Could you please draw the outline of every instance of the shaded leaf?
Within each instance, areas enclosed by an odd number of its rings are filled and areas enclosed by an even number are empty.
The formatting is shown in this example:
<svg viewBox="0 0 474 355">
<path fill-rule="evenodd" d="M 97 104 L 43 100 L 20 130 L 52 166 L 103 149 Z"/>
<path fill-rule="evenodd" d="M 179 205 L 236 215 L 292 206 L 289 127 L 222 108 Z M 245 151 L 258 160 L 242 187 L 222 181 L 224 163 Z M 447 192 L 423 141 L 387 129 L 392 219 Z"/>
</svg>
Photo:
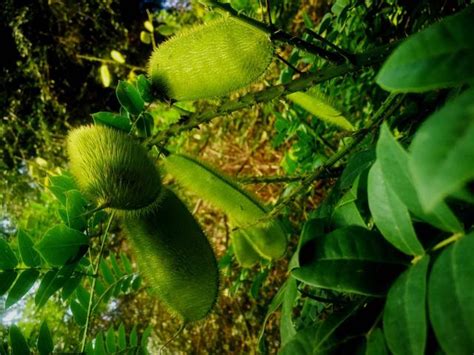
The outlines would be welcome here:
<svg viewBox="0 0 474 355">
<path fill-rule="evenodd" d="M 152 89 L 151 82 L 142 74 L 141 74 L 137 77 L 136 84 L 137 88 L 141 96 L 145 102 L 152 102 L 153 100 Z"/>
<path fill-rule="evenodd" d="M 17 276 L 17 272 L 12 270 L 8 270 L 10 271 L 6 271 L 0 272 L 0 296 L 4 295 L 10 288 L 16 279 Z"/>
<path fill-rule="evenodd" d="M 295 278 L 313 286 L 344 292 L 375 296 L 383 296 L 394 278 L 404 269 L 405 259 L 377 234 L 361 227 L 354 226 L 339 229 L 306 243 L 300 251 L 300 255 L 305 257 L 304 261 L 300 259 L 300 268 L 292 269 L 292 274 Z"/>
<path fill-rule="evenodd" d="M 43 258 L 51 265 L 59 266 L 63 265 L 78 255 L 82 247 L 87 246 L 89 241 L 87 236 L 80 232 L 64 225 L 56 225 L 47 231 L 42 239 L 36 246 L 36 248 Z"/>
<path fill-rule="evenodd" d="M 297 282 L 291 275 L 288 279 L 288 286 L 285 292 L 282 307 L 280 321 L 280 330 L 281 346 L 283 346 L 296 334 L 296 330 L 292 318 L 295 301 L 298 294 L 297 287 Z"/>
<path fill-rule="evenodd" d="M 126 334 L 124 325 L 121 323 L 118 329 L 118 338 L 117 342 L 119 350 L 123 350 L 127 347 L 126 338 Z"/>
<path fill-rule="evenodd" d="M 474 259 L 472 255 L 474 248 L 474 233 L 470 233 L 444 250 L 435 262 L 429 278 L 428 296 L 429 312 L 431 323 L 438 341 L 444 351 L 450 354 L 465 354 L 471 352 L 474 347 L 474 295 Z"/>
<path fill-rule="evenodd" d="M 84 215 L 87 211 L 87 202 L 82 195 L 78 190 L 70 190 L 65 193 L 66 199 L 66 203 L 67 223 L 69 227 L 77 230 L 82 231 L 86 229 L 87 225 L 87 219 Z"/>
<path fill-rule="evenodd" d="M 347 226 L 354 225 L 360 226 L 366 228 L 366 224 L 360 213 L 356 203 L 357 197 L 357 184 L 354 184 L 353 188 L 346 192 L 343 196 L 338 202 L 334 209 L 331 219 L 331 225 L 335 227 L 335 228 Z"/>
<path fill-rule="evenodd" d="M 394 138 L 385 124 L 381 128 L 379 139 L 376 146 L 377 160 L 379 161 L 384 178 L 386 182 L 393 190 L 408 209 L 412 213 L 419 218 L 445 231 L 457 232 L 463 230 L 461 225 L 456 217 L 445 203 L 439 203 L 430 213 L 426 213 L 422 207 L 418 197 L 418 193 L 415 187 L 409 168 L 408 154 L 406 152 Z"/>
<path fill-rule="evenodd" d="M 144 109 L 144 104 L 145 104 L 138 91 L 134 86 L 129 83 L 125 81 L 119 81 L 116 90 L 116 95 L 118 100 L 123 107 L 130 113 L 134 115 L 139 115 Z"/>
<path fill-rule="evenodd" d="M 15 255 L 6 240 L 1 237 L 0 238 L 0 270 L 5 270 L 12 269 L 16 267 L 18 263 L 18 261 Z"/>
<path fill-rule="evenodd" d="M 449 102 L 442 108 L 427 119 L 416 133 L 410 148 L 411 152 L 410 167 L 421 202 L 424 208 L 430 211 L 448 195 L 455 192 L 468 182 L 474 180 L 474 89 L 470 89 L 455 99 Z"/>
<path fill-rule="evenodd" d="M 86 324 L 87 316 L 87 310 L 78 302 L 74 300 L 72 300 L 70 304 L 70 308 L 73 315 L 74 319 L 78 325 L 83 326 Z"/>
<path fill-rule="evenodd" d="M 388 353 L 385 342 L 384 334 L 380 328 L 377 328 L 368 336 L 366 342 L 365 355 L 387 355 Z"/>
<path fill-rule="evenodd" d="M 116 351 L 115 333 L 113 327 L 110 327 L 107 332 L 106 335 L 106 347 L 108 352 L 111 353 L 115 353 Z"/>
<path fill-rule="evenodd" d="M 26 340 L 23 335 L 21 331 L 16 325 L 12 325 L 9 330 L 9 337 L 11 349 L 11 354 L 14 355 L 29 355 L 30 351 Z"/>
<path fill-rule="evenodd" d="M 30 289 L 39 276 L 39 271 L 35 269 L 27 269 L 21 273 L 15 283 L 9 291 L 7 299 L 5 303 L 5 308 L 8 308 L 22 298 Z"/>
<path fill-rule="evenodd" d="M 63 287 L 70 278 L 71 275 L 76 267 L 76 264 L 69 264 L 71 265 L 66 265 L 59 269 L 55 269 L 50 271 L 46 273 L 41 282 L 37 292 L 35 296 L 35 303 L 38 308 L 43 307 L 51 296 L 62 287 Z"/>
<path fill-rule="evenodd" d="M 429 257 L 425 256 L 419 261 L 403 273 L 394 283 L 391 287 L 388 293 L 383 316 L 383 325 L 385 336 L 388 346 L 392 353 L 396 355 L 413 354 L 424 354 L 427 335 L 426 306 L 425 304 L 427 289 L 427 276 L 429 261 Z"/>
<path fill-rule="evenodd" d="M 33 267 L 38 267 L 41 263 L 41 259 L 39 255 L 34 248 L 34 244 L 28 234 L 23 230 L 19 229 L 17 233 L 19 251 L 23 262 L 28 266 Z"/>
<path fill-rule="evenodd" d="M 52 353 L 54 346 L 52 338 L 51 333 L 48 326 L 46 321 L 43 321 L 41 324 L 37 343 L 38 349 L 41 355 L 44 355 Z"/>
<path fill-rule="evenodd" d="M 82 276 L 76 276 L 74 277 L 70 277 L 63 286 L 61 296 L 64 301 L 68 299 L 70 296 L 76 289 L 79 285 L 82 279 Z"/>
<path fill-rule="evenodd" d="M 341 176 L 340 181 L 340 188 L 343 189 L 350 188 L 358 176 L 372 165 L 375 160 L 375 149 L 372 149 L 361 151 L 353 154 L 350 158 Z"/>
<path fill-rule="evenodd" d="M 132 127 L 132 125 L 129 118 L 115 113 L 102 111 L 92 114 L 92 117 L 95 124 L 99 124 L 114 128 L 129 133 Z"/>
<path fill-rule="evenodd" d="M 136 325 L 134 325 L 131 332 L 129 336 L 129 343 L 131 347 L 136 347 L 138 344 L 138 337 L 137 332 Z"/>
<path fill-rule="evenodd" d="M 471 28 L 474 11 L 474 6 L 470 6 L 456 15 L 448 17 L 437 23 L 410 37 L 399 46 L 390 56 L 384 64 L 377 76 L 376 81 L 381 87 L 387 90 L 397 92 L 421 92 L 434 89 L 456 86 L 460 84 L 465 83 L 474 78 L 474 43 Z"/>
<path fill-rule="evenodd" d="M 153 129 L 154 125 L 154 120 L 152 115 L 146 112 L 140 115 L 136 122 L 136 126 L 138 134 L 141 137 L 150 137 L 152 134 Z"/>
<path fill-rule="evenodd" d="M 381 170 L 380 165 L 377 161 L 372 167 L 369 173 L 368 180 L 368 195 L 369 207 L 375 223 L 385 239 L 398 249 L 406 254 L 415 256 L 424 254 L 424 250 L 415 233 L 408 210 L 403 203 L 392 189 L 387 183 Z"/>
</svg>

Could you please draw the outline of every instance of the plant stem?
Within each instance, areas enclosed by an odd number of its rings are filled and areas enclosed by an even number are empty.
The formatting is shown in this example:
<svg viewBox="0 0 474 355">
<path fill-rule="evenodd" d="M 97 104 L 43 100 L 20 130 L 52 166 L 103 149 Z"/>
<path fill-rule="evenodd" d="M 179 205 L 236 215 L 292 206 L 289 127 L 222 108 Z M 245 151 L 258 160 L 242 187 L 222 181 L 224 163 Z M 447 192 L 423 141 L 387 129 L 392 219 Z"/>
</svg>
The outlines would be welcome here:
<svg viewBox="0 0 474 355">
<path fill-rule="evenodd" d="M 371 132 L 375 131 L 387 117 L 389 117 L 400 105 L 405 95 L 401 95 L 391 94 L 383 103 L 375 114 L 371 124 L 369 124 L 366 128 L 359 131 L 356 134 L 353 141 L 343 149 L 331 156 L 328 160 L 302 181 L 301 185 L 295 189 L 288 195 L 281 200 L 275 205 L 270 214 L 270 218 L 276 216 L 283 208 L 285 206 L 291 202 L 301 193 L 306 191 L 313 182 L 328 172 L 329 167 L 330 168 L 354 149 L 357 145 L 361 143 L 366 136 Z"/>
<path fill-rule="evenodd" d="M 243 176 L 238 178 L 238 182 L 244 184 L 272 183 L 288 183 L 292 182 L 301 181 L 307 178 L 309 174 L 302 174 L 304 175 L 288 176 Z M 338 177 L 342 171 L 342 169 L 337 169 L 333 168 L 328 171 L 324 174 L 323 174 L 318 178 L 323 179 Z"/>
<path fill-rule="evenodd" d="M 87 312 L 86 321 L 84 328 L 80 353 L 84 353 L 85 348 L 87 339 L 88 328 L 90 323 L 90 319 L 92 314 L 92 306 L 95 288 L 97 277 L 94 277 L 92 281 L 89 300 Z M 99 253 L 94 264 L 93 271 L 93 275 L 97 275 L 101 260 L 104 249 L 105 244 L 111 225 L 115 212 L 112 212 L 108 221 L 101 244 L 100 248 Z"/>
<path fill-rule="evenodd" d="M 272 86 L 260 91 L 246 94 L 236 100 L 225 99 L 223 102 L 206 111 L 193 113 L 183 119 L 179 122 L 172 125 L 167 129 L 146 140 L 145 143 L 150 146 L 157 144 L 166 145 L 167 141 L 170 137 L 197 127 L 201 124 L 206 123 L 217 117 L 229 114 L 233 112 L 247 108 L 256 104 L 270 101 L 293 92 L 304 90 L 318 84 L 334 78 L 359 71 L 365 67 L 374 65 L 384 60 L 394 46 L 394 44 L 389 44 L 391 45 L 378 47 L 355 56 L 356 59 L 354 64 L 348 63 L 337 65 L 332 65 L 315 73 L 308 73 L 286 84 Z"/>
<path fill-rule="evenodd" d="M 79 54 L 75 56 L 78 57 L 76 58 L 83 59 L 89 61 L 99 62 L 105 64 L 109 64 L 114 65 L 121 66 L 134 70 L 143 71 L 141 72 L 146 72 L 146 69 L 142 67 L 132 65 L 124 63 L 120 63 L 113 60 L 99 58 L 94 56 L 84 55 Z"/>
<path fill-rule="evenodd" d="M 431 251 L 435 251 L 444 247 L 460 239 L 464 234 L 462 233 L 456 233 L 451 236 L 443 240 L 435 245 L 431 250 Z"/>
<path fill-rule="evenodd" d="M 256 28 L 257 28 L 270 35 L 271 40 L 274 41 L 292 45 L 309 53 L 311 53 L 321 57 L 331 62 L 338 63 L 345 61 L 345 57 L 340 55 L 339 53 L 332 52 L 320 47 L 284 31 L 281 29 L 277 29 L 271 24 L 267 24 L 244 15 L 232 8 L 230 4 L 221 3 L 215 0 L 205 1 L 211 8 L 217 8 L 226 12 L 232 16 Z"/>
</svg>

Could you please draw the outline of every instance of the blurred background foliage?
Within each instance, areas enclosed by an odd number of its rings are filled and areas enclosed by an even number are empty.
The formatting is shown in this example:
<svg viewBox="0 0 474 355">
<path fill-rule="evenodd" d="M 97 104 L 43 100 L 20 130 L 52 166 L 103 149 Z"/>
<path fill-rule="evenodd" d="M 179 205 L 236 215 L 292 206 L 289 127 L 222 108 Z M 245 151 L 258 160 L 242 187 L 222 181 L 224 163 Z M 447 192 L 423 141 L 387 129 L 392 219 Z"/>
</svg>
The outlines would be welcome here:
<svg viewBox="0 0 474 355">
<path fill-rule="evenodd" d="M 55 213 L 56 199 L 45 189 L 48 175 L 65 168 L 64 138 L 69 128 L 91 122 L 90 113 L 107 110 L 119 111 L 114 88 L 119 79 L 131 79 L 144 72 L 153 43 L 160 43 L 184 27 L 213 17 L 200 3 L 187 1 L 69 0 L 3 0 L 0 9 L 0 36 L 2 45 L 0 91 L 0 195 L 2 202 L 0 214 L 0 232 L 8 241 L 20 227 L 33 232 L 32 239 L 36 240 L 59 218 Z M 190 153 L 195 153 L 232 175 L 295 175 L 311 171 L 344 143 L 345 132 L 323 122 L 289 101 L 279 100 L 234 113 L 229 117 L 219 118 L 199 130 L 183 134 L 172 141 Z M 226 217 L 192 196 L 187 196 L 197 215 L 215 247 L 222 271 L 222 294 L 217 308 L 208 319 L 188 329 L 169 346 L 171 352 L 247 353 L 253 351 L 270 301 L 286 278 L 288 259 L 244 271 L 237 266 L 230 251 Z M 272 16 L 276 25 L 312 41 L 309 31 L 314 31 L 343 48 L 356 52 L 400 40 L 453 11 L 465 2 L 453 0 L 412 1 L 406 0 L 282 0 L 272 2 Z M 136 292 L 112 298 L 99 317 L 94 318 L 90 334 L 123 324 L 128 332 L 137 323 L 140 335 L 149 324 L 154 330 L 150 345 L 155 348 L 174 333 L 179 324 L 147 293 L 146 284 Z M 80 330 L 66 304 L 57 298 L 38 313 L 29 297 L 5 313 L 0 300 L 0 339 L 4 339 L 6 326 L 17 322 L 28 337 L 35 338 L 41 318 L 47 318 L 59 348 L 72 352 L 77 346 Z M 377 69 L 368 69 L 328 81 L 318 87 L 344 113 L 356 128 L 361 128 L 385 96 L 373 80 Z M 251 87 L 257 90 L 267 83 L 287 83 L 298 70 L 315 72 L 328 65 L 322 59 L 283 45 L 276 50 L 292 67 L 275 60 L 262 82 Z M 412 98 L 396 124 L 408 136 L 443 97 L 443 92 Z M 319 183 L 298 207 L 287 211 L 287 223 L 293 230 L 291 243 L 294 250 L 302 219 L 326 196 L 334 180 L 328 179 Z M 298 183 L 282 184 L 253 184 L 250 188 L 268 203 L 274 203 L 281 194 L 289 193 Z M 230 0 L 234 8 L 256 18 L 266 18 L 259 0 Z M 130 253 L 118 226 L 113 226 L 107 254 Z M 266 327 L 267 351 L 272 352 L 279 348 L 278 317 L 272 317 Z M 155 121 L 180 119 L 165 106 L 157 105 L 153 112 Z M 204 108 L 206 103 L 198 103 L 192 109 Z"/>
</svg>

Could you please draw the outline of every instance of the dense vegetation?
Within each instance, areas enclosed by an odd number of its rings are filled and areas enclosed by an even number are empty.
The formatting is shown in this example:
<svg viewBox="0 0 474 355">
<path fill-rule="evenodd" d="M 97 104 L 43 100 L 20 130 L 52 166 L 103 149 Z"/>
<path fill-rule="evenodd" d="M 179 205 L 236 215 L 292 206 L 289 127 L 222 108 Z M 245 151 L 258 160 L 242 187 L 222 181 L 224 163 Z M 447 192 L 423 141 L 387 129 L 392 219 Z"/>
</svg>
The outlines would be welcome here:
<svg viewBox="0 0 474 355">
<path fill-rule="evenodd" d="M 138 2 L 87 0 L 78 5 L 57 1 L 29 2 L 6 0 L 1 10 L 0 34 L 5 39 L 0 92 L 2 115 L 1 135 L 2 213 L 0 228 L 0 354 L 37 352 L 134 353 L 180 352 L 314 354 L 318 353 L 417 354 L 431 353 L 470 354 L 474 349 L 474 260 L 471 253 L 474 247 L 474 44 L 470 35 L 474 8 L 468 1 L 259 1 L 255 0 Z"/>
</svg>

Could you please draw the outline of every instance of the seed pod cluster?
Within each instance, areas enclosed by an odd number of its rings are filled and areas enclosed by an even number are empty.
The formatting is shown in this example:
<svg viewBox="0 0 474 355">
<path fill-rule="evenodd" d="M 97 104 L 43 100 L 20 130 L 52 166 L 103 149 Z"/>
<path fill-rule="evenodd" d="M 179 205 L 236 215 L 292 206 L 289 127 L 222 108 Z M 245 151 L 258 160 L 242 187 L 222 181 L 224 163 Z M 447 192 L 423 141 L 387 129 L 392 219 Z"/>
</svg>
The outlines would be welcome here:
<svg viewBox="0 0 474 355">
<path fill-rule="evenodd" d="M 70 169 L 82 192 L 100 205 L 121 211 L 126 231 L 135 252 L 141 270 L 158 297 L 183 319 L 184 324 L 204 318 L 211 310 L 217 300 L 219 277 L 217 263 L 212 249 L 206 237 L 199 226 L 185 206 L 172 191 L 162 187 L 160 177 L 154 164 L 143 147 L 130 136 L 120 131 L 103 126 L 95 125 L 74 129 L 68 137 L 68 150 L 70 162 Z"/>
<path fill-rule="evenodd" d="M 275 259 L 283 256 L 287 246 L 287 238 L 284 229 L 277 220 L 269 220 L 266 209 L 256 199 L 240 188 L 228 178 L 203 163 L 185 155 L 174 154 L 165 159 L 165 169 L 180 183 L 227 214 L 232 224 L 244 230 L 241 235 L 261 257 L 268 259 Z"/>
<path fill-rule="evenodd" d="M 230 92 L 247 86 L 256 80 L 265 72 L 271 61 L 274 49 L 268 34 L 236 18 L 223 18 L 183 31 L 162 44 L 153 52 L 148 65 L 150 78 L 155 89 L 163 96 L 179 100 L 189 100 L 226 95 Z"/>
</svg>

